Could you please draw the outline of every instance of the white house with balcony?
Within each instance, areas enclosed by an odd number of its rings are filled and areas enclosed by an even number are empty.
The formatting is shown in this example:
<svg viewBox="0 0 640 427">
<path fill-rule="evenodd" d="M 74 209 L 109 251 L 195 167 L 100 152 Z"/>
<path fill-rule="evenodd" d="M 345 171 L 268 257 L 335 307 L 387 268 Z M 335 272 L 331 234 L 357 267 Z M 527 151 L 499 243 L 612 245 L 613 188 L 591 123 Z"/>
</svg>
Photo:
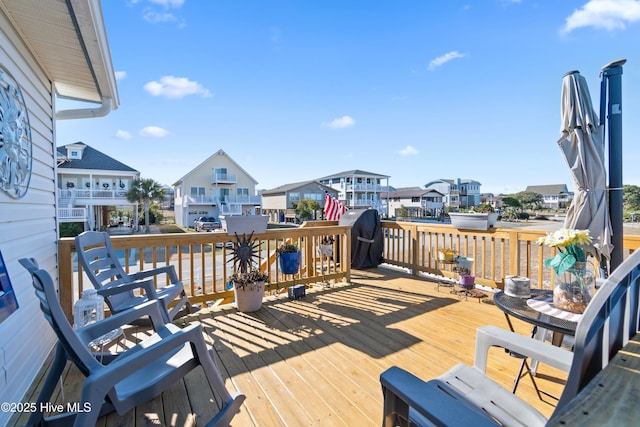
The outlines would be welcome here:
<svg viewBox="0 0 640 427">
<path fill-rule="evenodd" d="M 86 120 L 107 115 L 120 105 L 100 2 L 93 0 L 0 0 L 0 127 L 2 134 L 0 149 L 0 250 L 6 269 L 0 282 L 0 402 L 27 402 L 25 396 L 43 366 L 47 366 L 50 354 L 57 340 L 54 332 L 41 311 L 40 302 L 34 291 L 30 274 L 18 263 L 21 258 L 32 257 L 51 275 L 57 287 L 59 279 L 58 232 L 58 187 L 56 166 L 57 120 L 80 119 Z M 87 103 L 80 108 L 62 110 L 57 107 L 61 97 Z M 14 414 L 10 409 L 0 412 L 0 425 L 7 425 Z"/>
<path fill-rule="evenodd" d="M 563 209 L 568 207 L 573 199 L 574 193 L 569 191 L 566 184 L 553 184 L 551 185 L 539 185 L 527 186 L 525 192 L 531 192 L 541 194 L 543 197 L 543 207 L 550 209 Z"/>
<path fill-rule="evenodd" d="M 380 214 L 386 215 L 388 211 L 387 200 L 387 192 L 383 190 L 388 187 L 389 176 L 364 171 L 356 169 L 342 172 L 327 176 L 317 179 L 320 183 L 330 187 L 338 191 L 338 199 L 350 209 L 361 209 L 372 208 L 377 209 Z"/>
<path fill-rule="evenodd" d="M 444 195 L 444 205 L 455 210 L 460 209 L 467 209 L 480 205 L 480 190 L 481 184 L 477 181 L 469 179 L 439 179 L 426 183 L 424 188 L 436 190 Z"/>
<path fill-rule="evenodd" d="M 443 213 L 444 205 L 444 194 L 432 189 L 408 188 L 400 188 L 389 192 L 388 196 L 389 200 L 389 216 L 394 217 L 398 217 L 397 210 L 403 208 L 407 209 L 406 215 L 411 218 L 438 217 Z"/>
<path fill-rule="evenodd" d="M 95 230 L 109 225 L 109 209 L 116 206 L 121 207 L 130 206 L 137 215 L 137 204 L 128 201 L 126 195 L 131 187 L 133 180 L 140 178 L 140 172 L 82 142 L 78 142 L 57 147 L 57 163 L 58 219 L 60 223 L 73 222 L 84 223 L 84 230 Z"/>
<path fill-rule="evenodd" d="M 173 184 L 174 192 L 174 210 L 176 223 L 184 227 L 192 227 L 194 220 L 201 216 L 212 216 L 219 220 L 219 215 L 238 215 L 259 213 L 261 209 L 261 197 L 256 195 L 256 186 L 258 182 L 226 153 L 220 149 Z"/>
</svg>

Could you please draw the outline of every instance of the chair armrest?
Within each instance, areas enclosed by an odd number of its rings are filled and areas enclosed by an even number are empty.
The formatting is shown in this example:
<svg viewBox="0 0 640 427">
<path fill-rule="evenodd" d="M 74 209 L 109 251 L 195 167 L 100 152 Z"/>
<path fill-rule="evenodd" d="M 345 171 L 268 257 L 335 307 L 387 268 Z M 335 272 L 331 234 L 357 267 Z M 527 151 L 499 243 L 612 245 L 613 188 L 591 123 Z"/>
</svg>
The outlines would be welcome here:
<svg viewBox="0 0 640 427">
<path fill-rule="evenodd" d="M 120 283 L 115 285 L 111 285 L 107 284 L 102 288 L 98 290 L 98 294 L 99 294 L 105 297 L 121 293 L 133 291 L 139 289 L 143 289 L 145 293 L 149 299 L 156 299 L 158 298 L 156 290 L 153 284 L 152 280 L 137 280 L 132 282 L 126 283 Z"/>
<path fill-rule="evenodd" d="M 113 361 L 98 371 L 92 373 L 86 378 L 83 388 L 95 388 L 102 391 L 106 395 L 109 390 L 116 384 L 130 375 L 167 356 L 173 355 L 182 347 L 193 340 L 193 334 L 192 330 L 195 329 L 200 333 L 199 339 L 204 340 L 201 334 L 201 329 L 199 324 L 194 324 L 182 329 L 169 329 L 165 327 L 161 328 L 158 332 L 160 336 L 156 341 L 149 345 L 145 345 L 145 341 L 126 351 Z"/>
<path fill-rule="evenodd" d="M 166 265 L 147 270 L 132 273 L 129 275 L 137 280 L 155 276 L 163 274 L 168 274 L 170 279 L 170 283 L 174 284 L 179 282 L 179 280 L 173 265 Z"/>
<path fill-rule="evenodd" d="M 572 352 L 535 339 L 524 336 L 492 325 L 477 328 L 476 337 L 474 364 L 481 372 L 486 373 L 488 354 L 489 347 L 501 347 L 524 356 L 534 359 L 569 373 L 573 357 Z"/>
<path fill-rule="evenodd" d="M 157 300 L 151 300 L 124 311 L 120 312 L 94 323 L 92 323 L 82 328 L 76 330 L 76 332 L 82 340 L 86 344 L 113 330 L 129 324 L 135 320 L 139 319 L 145 316 L 149 316 L 151 320 L 154 330 L 159 330 L 165 324 L 162 313 L 162 308 Z"/>
<path fill-rule="evenodd" d="M 433 425 L 455 425 L 496 426 L 495 422 L 483 411 L 468 401 L 461 395 L 449 387 L 442 381 L 436 379 L 427 382 L 400 368 L 394 366 L 381 373 L 380 380 L 383 389 L 384 403 L 384 418 L 383 425 L 391 425 L 396 410 L 407 413 L 399 414 L 408 421 L 410 417 L 422 417 Z M 418 415 L 410 415 L 411 410 L 415 411 Z"/>
</svg>

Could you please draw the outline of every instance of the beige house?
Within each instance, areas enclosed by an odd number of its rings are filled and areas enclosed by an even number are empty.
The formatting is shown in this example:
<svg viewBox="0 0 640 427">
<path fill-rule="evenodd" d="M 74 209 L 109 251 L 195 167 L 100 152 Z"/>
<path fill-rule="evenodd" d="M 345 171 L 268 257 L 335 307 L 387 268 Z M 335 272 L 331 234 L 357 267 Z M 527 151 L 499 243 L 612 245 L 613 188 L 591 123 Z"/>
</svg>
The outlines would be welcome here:
<svg viewBox="0 0 640 427">
<path fill-rule="evenodd" d="M 174 192 L 174 210 L 176 223 L 184 227 L 193 227 L 194 220 L 201 216 L 212 216 L 219 220 L 219 215 L 238 215 L 259 213 L 261 208 L 261 198 L 256 195 L 256 189 L 257 181 L 226 153 L 220 149 L 173 184 Z"/>
<path fill-rule="evenodd" d="M 0 111 L 0 125 L 14 131 L 4 132 L 0 152 L 0 249 L 6 265 L 7 274 L 2 281 L 11 280 L 17 305 L 7 312 L 0 307 L 0 332 L 0 402 L 24 402 L 23 397 L 52 350 L 56 340 L 55 335 L 42 314 L 32 287 L 30 275 L 17 261 L 24 257 L 32 257 L 58 282 L 58 190 L 56 172 L 56 120 L 98 117 L 106 115 L 119 104 L 115 78 L 100 3 L 96 0 L 0 0 Z M 60 111 L 55 108 L 59 97 L 90 102 L 88 108 Z M 13 414 L 9 411 L 0 411 L 0 425 L 6 425 Z"/>
<path fill-rule="evenodd" d="M 337 197 L 338 192 L 332 188 L 324 185 L 316 180 L 298 182 L 283 185 L 269 190 L 265 190 L 261 192 L 262 202 L 262 213 L 269 216 L 269 222 L 299 222 L 295 212 L 295 208 L 298 202 L 302 200 L 313 200 L 317 201 L 322 209 L 326 192 L 333 197 Z"/>
</svg>

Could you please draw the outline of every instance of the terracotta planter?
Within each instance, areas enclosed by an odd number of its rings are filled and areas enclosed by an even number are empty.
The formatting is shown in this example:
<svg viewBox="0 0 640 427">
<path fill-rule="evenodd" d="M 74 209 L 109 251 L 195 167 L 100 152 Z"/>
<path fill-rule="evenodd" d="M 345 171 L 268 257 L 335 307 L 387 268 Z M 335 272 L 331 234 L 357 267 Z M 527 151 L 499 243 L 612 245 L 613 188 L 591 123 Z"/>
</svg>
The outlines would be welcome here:
<svg viewBox="0 0 640 427">
<path fill-rule="evenodd" d="M 299 269 L 301 257 L 301 252 L 300 251 L 296 252 L 284 252 L 279 254 L 279 261 L 280 269 L 283 274 L 296 274 Z"/>
<path fill-rule="evenodd" d="M 265 282 L 263 281 L 249 284 L 239 287 L 234 282 L 234 290 L 237 309 L 242 312 L 253 312 L 258 310 L 261 308 L 262 300 L 264 294 Z"/>
</svg>

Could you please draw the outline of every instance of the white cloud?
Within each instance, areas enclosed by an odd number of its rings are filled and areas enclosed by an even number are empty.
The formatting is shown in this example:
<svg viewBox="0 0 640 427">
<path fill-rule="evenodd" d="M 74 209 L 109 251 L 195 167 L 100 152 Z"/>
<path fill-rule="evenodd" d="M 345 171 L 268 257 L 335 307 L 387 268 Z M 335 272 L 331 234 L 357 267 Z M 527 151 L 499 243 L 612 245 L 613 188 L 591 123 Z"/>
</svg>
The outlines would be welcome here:
<svg viewBox="0 0 640 427">
<path fill-rule="evenodd" d="M 160 13 L 152 11 L 148 11 L 144 14 L 144 18 L 147 22 L 155 24 L 157 23 L 170 22 L 177 21 L 177 17 L 171 13 Z"/>
<path fill-rule="evenodd" d="M 171 22 L 178 22 L 178 28 L 184 28 L 186 25 L 185 19 L 169 11 L 171 9 L 176 10 L 182 7 L 185 1 L 186 0 L 146 0 L 153 5 L 145 8 L 144 6 L 143 15 L 143 19 L 152 24 L 166 23 Z M 159 12 L 158 9 L 164 9 Z"/>
<path fill-rule="evenodd" d="M 115 74 L 116 80 L 120 80 L 125 79 L 127 75 L 126 71 L 117 71 L 113 74 Z"/>
<path fill-rule="evenodd" d="M 204 98 L 212 97 L 210 91 L 197 82 L 188 79 L 183 77 L 168 76 L 164 76 L 158 81 L 153 81 L 144 85 L 144 89 L 153 96 L 163 96 L 169 98 L 182 98 L 189 95 L 199 94 Z"/>
<path fill-rule="evenodd" d="M 185 0 L 147 0 L 151 3 L 152 3 L 164 6 L 166 8 L 179 8 L 183 5 Z"/>
<path fill-rule="evenodd" d="M 561 28 L 561 33 L 567 34 L 575 29 L 583 27 L 593 27 L 597 29 L 604 29 L 608 31 L 621 30 L 625 30 L 625 23 L 632 23 L 640 20 L 640 1 L 636 0 L 590 0 L 580 9 L 575 10 L 566 20 L 565 25 Z"/>
<path fill-rule="evenodd" d="M 127 140 L 132 138 L 132 136 L 129 132 L 122 130 L 117 130 L 115 135 L 117 139 Z"/>
<path fill-rule="evenodd" d="M 155 126 L 148 126 L 140 130 L 139 134 L 142 136 L 149 137 L 161 138 L 167 136 L 169 133 L 169 131 L 165 129 Z"/>
<path fill-rule="evenodd" d="M 457 51 L 452 51 L 443 55 L 432 60 L 429 64 L 428 69 L 432 71 L 450 61 L 454 59 L 461 58 L 465 57 L 467 55 L 461 53 Z"/>
<path fill-rule="evenodd" d="M 355 121 L 352 117 L 348 116 L 343 116 L 339 118 L 337 118 L 328 123 L 323 123 L 323 126 L 328 127 L 332 129 L 342 129 L 353 126 L 355 125 Z"/>
<path fill-rule="evenodd" d="M 416 148 L 410 145 L 409 145 L 404 148 L 398 151 L 399 154 L 403 156 L 417 155 L 419 152 Z"/>
</svg>

